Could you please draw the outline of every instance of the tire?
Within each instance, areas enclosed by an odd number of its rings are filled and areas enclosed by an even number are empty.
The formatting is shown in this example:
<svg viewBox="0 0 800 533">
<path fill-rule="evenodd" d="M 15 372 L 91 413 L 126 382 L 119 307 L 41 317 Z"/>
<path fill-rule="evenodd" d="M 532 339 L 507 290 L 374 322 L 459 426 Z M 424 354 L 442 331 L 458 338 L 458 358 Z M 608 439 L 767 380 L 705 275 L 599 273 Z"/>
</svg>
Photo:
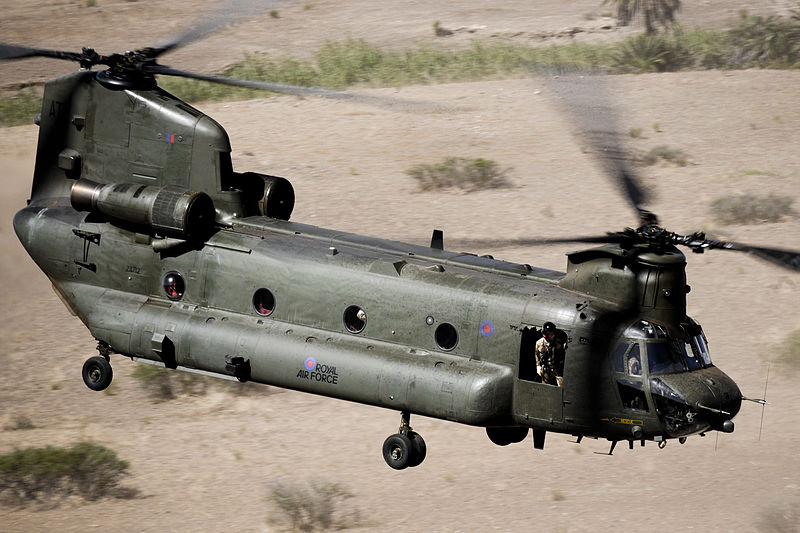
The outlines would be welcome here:
<svg viewBox="0 0 800 533">
<path fill-rule="evenodd" d="M 407 436 L 400 434 L 395 434 L 388 437 L 383 444 L 383 453 L 384 459 L 389 466 L 396 470 L 401 470 L 408 467 L 413 455 L 413 449 L 411 441 Z"/>
<path fill-rule="evenodd" d="M 82 370 L 83 380 L 87 387 L 95 391 L 101 391 L 107 388 L 111 383 L 113 376 L 112 368 L 109 362 L 102 356 L 95 356 L 88 359 L 84 364 Z"/>
<path fill-rule="evenodd" d="M 524 441 L 527 437 L 529 433 L 529 427 L 513 427 L 507 429 L 508 438 L 511 443 L 518 443 Z"/>
<path fill-rule="evenodd" d="M 508 446 L 511 442 L 508 438 L 505 428 L 493 427 L 486 427 L 486 431 L 487 435 L 491 441 L 495 444 L 499 446 Z"/>
<path fill-rule="evenodd" d="M 412 453 L 408 465 L 410 467 L 415 467 L 420 465 L 425 459 L 427 451 L 425 442 L 421 435 L 412 431 L 408 433 L 408 438 L 410 439 L 412 447 Z"/>
</svg>

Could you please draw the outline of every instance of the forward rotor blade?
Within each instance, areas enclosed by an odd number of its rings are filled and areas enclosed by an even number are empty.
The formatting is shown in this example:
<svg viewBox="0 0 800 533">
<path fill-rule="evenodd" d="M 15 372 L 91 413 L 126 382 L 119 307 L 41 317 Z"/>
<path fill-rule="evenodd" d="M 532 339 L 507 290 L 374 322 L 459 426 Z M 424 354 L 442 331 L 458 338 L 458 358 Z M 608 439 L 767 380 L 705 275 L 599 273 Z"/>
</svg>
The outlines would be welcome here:
<svg viewBox="0 0 800 533">
<path fill-rule="evenodd" d="M 295 95 L 319 97 L 337 100 L 348 101 L 386 108 L 391 110 L 408 112 L 419 111 L 431 112 L 449 110 L 447 106 L 426 102 L 360 94 L 347 91 L 332 90 L 315 87 L 301 86 L 273 82 L 250 80 L 198 73 L 176 69 L 159 65 L 145 67 L 148 73 L 175 76 L 229 85 Z"/>
<path fill-rule="evenodd" d="M 607 174 L 615 180 L 630 204 L 640 216 L 647 212 L 644 205 L 649 199 L 646 190 L 642 188 L 632 167 L 630 152 L 625 148 L 618 127 L 605 77 L 597 73 L 568 72 L 563 71 L 557 72 L 542 72 L 546 84 L 557 96 L 562 109 L 577 129 L 575 135 L 588 144 L 600 160 Z"/>
<path fill-rule="evenodd" d="M 798 251 L 774 248 L 746 245 L 739 243 L 709 240 L 708 249 L 721 249 L 739 251 L 743 251 L 773 264 L 793 271 L 800 272 L 800 252 Z"/>
<path fill-rule="evenodd" d="M 263 12 L 276 6 L 282 2 L 263 0 L 228 0 L 216 9 L 207 14 L 186 31 L 154 48 L 154 57 L 192 43 L 226 27 L 247 19 L 259 12 Z"/>
<path fill-rule="evenodd" d="M 0 60 L 12 60 L 33 57 L 47 57 L 66 60 L 76 61 L 80 61 L 82 54 L 70 52 L 42 49 L 30 47 L 5 44 L 0 44 Z"/>
</svg>

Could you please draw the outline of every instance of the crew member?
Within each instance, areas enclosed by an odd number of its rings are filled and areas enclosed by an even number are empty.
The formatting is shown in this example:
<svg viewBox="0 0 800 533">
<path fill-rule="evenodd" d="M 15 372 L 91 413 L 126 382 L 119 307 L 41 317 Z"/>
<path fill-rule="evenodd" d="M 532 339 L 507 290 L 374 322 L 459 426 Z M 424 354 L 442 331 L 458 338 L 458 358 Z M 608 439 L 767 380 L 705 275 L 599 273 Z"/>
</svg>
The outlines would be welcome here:
<svg viewBox="0 0 800 533">
<path fill-rule="evenodd" d="M 537 369 L 537 373 L 541 378 L 543 383 L 560 386 L 562 386 L 563 378 L 559 373 L 559 365 L 557 363 L 557 354 L 563 353 L 564 347 L 557 340 L 557 331 L 555 325 L 551 322 L 547 322 L 543 325 L 542 332 L 542 338 L 538 340 L 535 346 L 535 356 Z"/>
</svg>

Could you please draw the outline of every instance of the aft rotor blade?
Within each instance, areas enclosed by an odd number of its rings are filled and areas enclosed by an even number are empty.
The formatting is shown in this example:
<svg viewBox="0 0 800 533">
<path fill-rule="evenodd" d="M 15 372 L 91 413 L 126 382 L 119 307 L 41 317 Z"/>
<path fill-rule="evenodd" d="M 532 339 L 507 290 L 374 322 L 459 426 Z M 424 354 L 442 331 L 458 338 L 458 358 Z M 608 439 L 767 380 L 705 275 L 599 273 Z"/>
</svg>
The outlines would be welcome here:
<svg viewBox="0 0 800 533">
<path fill-rule="evenodd" d="M 0 60 L 12 60 L 33 57 L 47 57 L 75 61 L 80 61 L 82 54 L 70 52 L 42 49 L 30 47 L 5 44 L 0 44 Z"/>
<path fill-rule="evenodd" d="M 426 102 L 368 95 L 346 91 L 333 90 L 315 87 L 301 86 L 265 81 L 250 80 L 198 73 L 176 69 L 159 65 L 153 65 L 146 68 L 147 73 L 181 77 L 222 84 L 302 96 L 309 96 L 348 101 L 408 112 L 417 111 L 440 111 L 448 109 L 447 106 Z"/>
<path fill-rule="evenodd" d="M 247 19 L 258 13 L 274 7 L 281 3 L 275 0 L 271 1 L 265 0 L 228 0 L 216 9 L 207 14 L 186 31 L 170 39 L 159 46 L 155 47 L 154 57 L 192 43 L 226 27 Z"/>
<path fill-rule="evenodd" d="M 501 247 L 530 246 L 535 246 L 555 244 L 576 243 L 609 244 L 620 243 L 627 238 L 622 235 L 616 234 L 609 234 L 602 236 L 590 236 L 548 239 L 536 238 L 496 239 L 453 239 L 453 242 L 460 247 L 473 247 L 478 248 L 493 247 L 497 248 Z"/>
<path fill-rule="evenodd" d="M 644 206 L 649 199 L 647 191 L 641 186 L 631 163 L 631 154 L 625 147 L 619 129 L 605 77 L 598 73 L 562 70 L 558 72 L 542 72 L 546 85 L 555 93 L 563 110 L 577 130 L 575 135 L 587 143 L 600 160 L 607 174 L 615 180 L 630 204 L 640 216 L 648 212 Z"/>
</svg>

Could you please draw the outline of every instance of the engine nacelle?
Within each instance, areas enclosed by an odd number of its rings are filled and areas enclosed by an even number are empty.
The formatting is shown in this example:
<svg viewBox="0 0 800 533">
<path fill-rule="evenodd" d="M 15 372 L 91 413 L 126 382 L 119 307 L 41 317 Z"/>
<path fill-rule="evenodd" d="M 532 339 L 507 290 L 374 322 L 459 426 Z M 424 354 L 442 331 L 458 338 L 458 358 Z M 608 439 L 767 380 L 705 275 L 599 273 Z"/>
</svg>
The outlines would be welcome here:
<svg viewBox="0 0 800 533">
<path fill-rule="evenodd" d="M 74 183 L 71 190 L 70 198 L 73 208 L 79 211 L 97 212 L 115 220 L 148 227 L 161 233 L 186 238 L 202 238 L 208 235 L 213 226 L 215 219 L 214 203 L 209 195 L 203 192 L 192 191 L 176 186 L 167 186 L 163 187 L 126 183 L 101 184 L 85 179 L 81 179 Z"/>
<path fill-rule="evenodd" d="M 245 172 L 238 175 L 242 183 L 245 200 L 248 204 L 247 212 L 257 212 L 263 216 L 285 220 L 289 220 L 295 203 L 295 196 L 293 187 L 287 179 L 253 172 Z"/>
</svg>

